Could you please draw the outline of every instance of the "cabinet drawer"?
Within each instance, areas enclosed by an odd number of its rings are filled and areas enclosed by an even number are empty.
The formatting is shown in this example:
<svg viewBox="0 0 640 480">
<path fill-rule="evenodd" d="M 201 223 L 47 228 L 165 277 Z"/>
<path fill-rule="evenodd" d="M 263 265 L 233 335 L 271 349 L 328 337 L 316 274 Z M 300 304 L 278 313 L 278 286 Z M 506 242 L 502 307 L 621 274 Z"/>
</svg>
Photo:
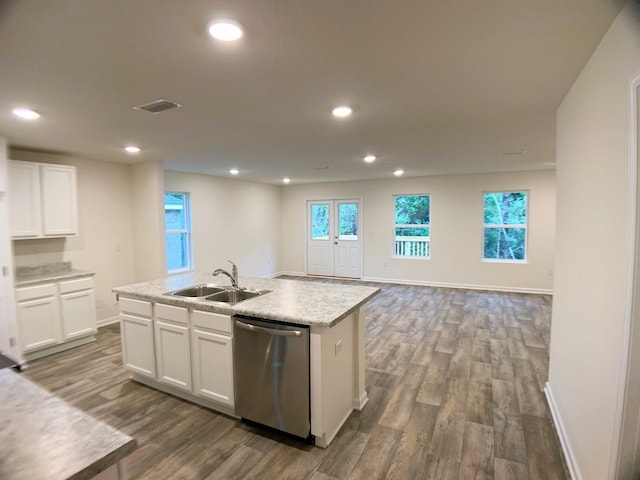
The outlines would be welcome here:
<svg viewBox="0 0 640 480">
<path fill-rule="evenodd" d="M 188 312 L 187 308 L 163 304 L 155 304 L 155 318 L 158 319 L 167 320 L 183 324 L 188 324 Z"/>
<path fill-rule="evenodd" d="M 141 316 L 152 317 L 152 306 L 151 302 L 147 301 L 137 300 L 124 297 L 120 297 L 119 302 L 120 307 L 120 311 L 123 312 Z"/>
<path fill-rule="evenodd" d="M 41 285 L 17 288 L 15 292 L 16 294 L 16 301 L 18 302 L 40 298 L 56 296 L 57 295 L 56 286 L 55 284 L 45 284 Z"/>
<path fill-rule="evenodd" d="M 92 277 L 85 277 L 83 278 L 65 281 L 60 282 L 59 285 L 60 292 L 61 294 L 73 292 L 83 290 L 93 289 L 93 281 Z"/>
<path fill-rule="evenodd" d="M 192 320 L 193 326 L 195 326 L 218 331 L 230 334 L 232 333 L 232 325 L 230 316 L 209 312 L 194 310 L 192 314 Z"/>
</svg>

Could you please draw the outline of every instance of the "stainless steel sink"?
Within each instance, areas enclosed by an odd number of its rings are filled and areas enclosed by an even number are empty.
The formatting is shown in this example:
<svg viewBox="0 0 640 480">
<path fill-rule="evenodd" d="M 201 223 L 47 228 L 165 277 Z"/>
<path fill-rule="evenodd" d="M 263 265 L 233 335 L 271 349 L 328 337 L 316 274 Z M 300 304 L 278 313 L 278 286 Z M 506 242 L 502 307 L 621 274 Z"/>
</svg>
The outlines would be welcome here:
<svg viewBox="0 0 640 480">
<path fill-rule="evenodd" d="M 168 295 L 184 297 L 189 297 L 193 298 L 198 297 L 206 297 L 206 296 L 225 291 L 226 288 L 211 284 L 201 284 L 190 287 L 174 291 L 168 293 Z"/>
<path fill-rule="evenodd" d="M 272 292 L 269 290 L 252 290 L 232 289 L 228 289 L 208 296 L 205 299 L 209 301 L 226 303 L 232 305 L 252 298 Z"/>
</svg>

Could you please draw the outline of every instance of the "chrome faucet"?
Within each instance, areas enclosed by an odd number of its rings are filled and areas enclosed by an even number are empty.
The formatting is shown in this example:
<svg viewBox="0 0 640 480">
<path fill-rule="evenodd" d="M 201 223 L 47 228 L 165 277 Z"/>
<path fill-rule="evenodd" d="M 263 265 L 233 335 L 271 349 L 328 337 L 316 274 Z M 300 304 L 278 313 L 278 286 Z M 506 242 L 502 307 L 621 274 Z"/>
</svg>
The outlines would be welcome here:
<svg viewBox="0 0 640 480">
<path fill-rule="evenodd" d="M 236 266 L 232 261 L 228 260 L 230 264 L 231 262 L 232 268 L 232 272 L 231 274 L 227 271 L 223 269 L 216 269 L 211 275 L 216 276 L 220 274 L 223 274 L 229 277 L 231 281 L 232 287 L 237 288 L 239 288 L 238 279 L 238 271 Z"/>
</svg>

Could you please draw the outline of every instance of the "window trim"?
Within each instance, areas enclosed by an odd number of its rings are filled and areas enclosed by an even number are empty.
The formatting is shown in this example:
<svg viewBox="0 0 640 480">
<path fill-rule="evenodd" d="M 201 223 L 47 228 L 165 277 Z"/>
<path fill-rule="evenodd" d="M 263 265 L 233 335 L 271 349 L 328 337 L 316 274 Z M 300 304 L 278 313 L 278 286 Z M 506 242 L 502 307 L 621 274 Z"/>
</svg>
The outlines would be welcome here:
<svg viewBox="0 0 640 480">
<path fill-rule="evenodd" d="M 530 191 L 527 189 L 511 189 L 507 190 L 491 190 L 482 192 L 482 213 L 481 246 L 481 261 L 488 263 L 523 264 L 528 264 L 529 258 L 529 242 L 528 238 L 529 234 L 529 219 Z M 526 193 L 525 206 L 525 224 L 484 224 L 484 195 L 493 193 L 498 193 L 502 194 L 509 193 Z M 485 229 L 491 229 L 506 228 L 515 228 L 524 229 L 524 259 L 518 259 L 485 258 Z"/>
<path fill-rule="evenodd" d="M 422 261 L 431 259 L 431 215 L 432 211 L 431 198 L 431 194 L 427 193 L 401 193 L 392 195 L 393 203 L 392 209 L 393 213 L 392 240 L 391 245 L 392 259 L 409 260 L 415 260 Z M 396 224 L 396 197 L 428 197 L 429 201 L 429 224 Z M 396 228 L 404 228 L 425 229 L 429 231 L 428 240 L 428 255 L 424 256 L 397 255 L 395 252 L 396 234 Z"/>
<path fill-rule="evenodd" d="M 191 213 L 191 207 L 190 192 L 169 191 L 164 191 L 165 195 L 184 195 L 185 224 L 185 228 L 169 230 L 166 229 L 166 209 L 163 195 L 163 209 L 165 212 L 165 266 L 169 275 L 192 271 L 193 269 L 193 253 L 192 236 Z M 166 252 L 167 248 L 167 242 L 166 238 L 167 234 L 181 234 L 186 232 L 187 238 L 187 266 L 177 269 L 170 270 L 167 261 L 168 260 Z"/>
</svg>

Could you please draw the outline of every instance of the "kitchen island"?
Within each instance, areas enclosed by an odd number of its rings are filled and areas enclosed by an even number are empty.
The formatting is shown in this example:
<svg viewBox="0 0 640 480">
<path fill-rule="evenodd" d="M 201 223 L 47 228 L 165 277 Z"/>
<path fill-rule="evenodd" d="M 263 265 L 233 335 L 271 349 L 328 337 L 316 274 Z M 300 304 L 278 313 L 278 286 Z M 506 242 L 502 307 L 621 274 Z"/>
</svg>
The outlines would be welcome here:
<svg viewBox="0 0 640 480">
<path fill-rule="evenodd" d="M 0 468 L 0 478 L 4 480 L 22 480 L 45 479 L 51 480 L 88 479 L 113 480 L 127 478 L 119 462 L 136 448 L 135 440 L 69 405 L 55 396 L 9 369 L 1 369 L 0 374 Z"/>
<path fill-rule="evenodd" d="M 317 445 L 327 447 L 352 411 L 362 409 L 368 400 L 365 387 L 364 350 L 364 305 L 381 290 L 373 287 L 250 277 L 240 277 L 239 286 L 255 290 L 267 290 L 271 292 L 231 305 L 208 301 L 201 298 L 175 297 L 167 293 L 199 284 L 225 284 L 223 280 L 206 273 L 191 272 L 156 280 L 114 288 L 120 303 L 124 366 L 132 372 L 132 379 L 235 417 L 233 373 L 233 316 L 240 315 L 272 321 L 310 326 L 310 378 L 311 432 Z"/>
</svg>

